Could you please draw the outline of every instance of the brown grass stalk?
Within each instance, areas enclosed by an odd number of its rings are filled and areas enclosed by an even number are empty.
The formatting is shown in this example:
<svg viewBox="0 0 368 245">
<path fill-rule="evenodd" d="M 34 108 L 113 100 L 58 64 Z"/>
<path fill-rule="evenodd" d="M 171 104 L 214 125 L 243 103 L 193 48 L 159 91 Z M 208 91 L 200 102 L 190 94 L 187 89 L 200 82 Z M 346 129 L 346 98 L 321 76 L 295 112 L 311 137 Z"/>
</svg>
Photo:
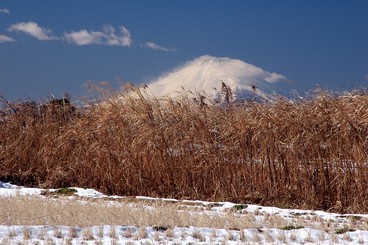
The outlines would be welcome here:
<svg viewBox="0 0 368 245">
<path fill-rule="evenodd" d="M 240 104 L 231 104 L 225 107 L 200 103 L 185 96 L 178 100 L 168 99 L 161 101 L 147 97 L 140 93 L 133 95 L 129 93 L 74 109 L 68 105 L 34 105 L 37 103 L 10 103 L 2 105 L 0 113 L 0 180 L 28 186 L 54 187 L 80 186 L 94 188 L 107 194 L 140 195 L 221 201 L 249 202 L 286 207 L 295 207 L 328 210 L 338 212 L 368 212 L 368 95 L 364 92 L 337 95 L 321 92 L 302 100 L 288 100 L 280 98 L 268 103 L 247 102 Z"/>
</svg>

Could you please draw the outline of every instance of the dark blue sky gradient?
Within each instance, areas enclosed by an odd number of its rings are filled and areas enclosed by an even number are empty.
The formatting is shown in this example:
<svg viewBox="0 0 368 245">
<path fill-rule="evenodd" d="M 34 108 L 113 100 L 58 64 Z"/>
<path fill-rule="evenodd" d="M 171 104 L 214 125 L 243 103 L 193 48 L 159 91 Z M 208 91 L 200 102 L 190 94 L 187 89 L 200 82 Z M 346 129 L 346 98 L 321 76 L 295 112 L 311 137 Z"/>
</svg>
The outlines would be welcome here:
<svg viewBox="0 0 368 245">
<path fill-rule="evenodd" d="M 69 92 L 74 98 L 84 94 L 82 86 L 87 80 L 100 81 L 109 81 L 116 85 L 119 78 L 136 84 L 145 83 L 184 62 L 203 55 L 208 55 L 240 59 L 268 71 L 281 74 L 295 82 L 296 88 L 302 92 L 315 88 L 317 83 L 324 88 L 339 90 L 348 90 L 358 87 L 367 87 L 368 63 L 368 1 L 361 0 L 343 1 L 336 0 L 312 1 L 287 0 L 273 1 L 227 0 L 146 1 L 58 0 L 54 1 L 40 0 L 35 1 L 23 0 L 0 0 L 0 9 L 8 9 L 10 14 L 0 13 L 0 34 L 13 38 L 16 42 L 0 42 L 0 94 L 9 99 L 24 98 L 28 96 L 35 99 L 52 93 L 59 97 L 64 92 Z M 106 24 L 116 29 L 124 25 L 131 33 L 133 42 L 131 47 L 99 45 L 90 45 L 80 46 L 61 40 L 42 41 L 24 33 L 10 32 L 6 30 L 13 24 L 33 21 L 41 27 L 51 30 L 54 36 L 61 37 L 66 33 L 83 29 L 90 31 L 101 31 Z M 144 47 L 145 42 L 153 42 L 163 47 L 177 48 L 174 52 L 157 51 Z"/>
</svg>

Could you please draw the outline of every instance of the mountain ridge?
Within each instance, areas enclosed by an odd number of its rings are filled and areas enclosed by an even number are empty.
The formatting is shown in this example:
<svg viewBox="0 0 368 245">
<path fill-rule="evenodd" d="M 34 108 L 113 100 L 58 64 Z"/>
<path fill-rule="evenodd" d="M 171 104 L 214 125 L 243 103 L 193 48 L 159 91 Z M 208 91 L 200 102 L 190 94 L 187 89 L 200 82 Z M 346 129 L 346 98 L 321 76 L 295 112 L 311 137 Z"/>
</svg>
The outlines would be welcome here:
<svg viewBox="0 0 368 245">
<path fill-rule="evenodd" d="M 219 101 L 223 95 L 226 86 L 231 92 L 234 100 L 245 99 L 256 97 L 263 99 L 269 99 L 275 94 L 285 94 L 286 91 L 281 90 L 278 86 L 279 83 L 289 83 L 290 81 L 284 76 L 277 73 L 265 71 L 261 68 L 237 59 L 232 59 L 225 57 L 217 57 L 205 55 L 186 62 L 182 65 L 175 68 L 152 81 L 147 86 L 150 92 L 156 97 L 170 97 L 174 98 L 186 93 L 200 94 Z"/>
</svg>

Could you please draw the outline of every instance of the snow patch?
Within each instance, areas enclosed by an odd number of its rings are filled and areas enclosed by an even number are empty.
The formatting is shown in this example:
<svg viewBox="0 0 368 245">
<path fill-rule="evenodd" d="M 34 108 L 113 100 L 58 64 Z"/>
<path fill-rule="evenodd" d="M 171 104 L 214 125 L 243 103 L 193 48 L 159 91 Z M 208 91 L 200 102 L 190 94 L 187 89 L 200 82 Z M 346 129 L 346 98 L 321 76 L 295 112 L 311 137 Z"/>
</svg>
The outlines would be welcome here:
<svg viewBox="0 0 368 245">
<path fill-rule="evenodd" d="M 177 242 L 184 244 L 202 244 L 227 242 L 227 244 L 238 244 L 244 242 L 241 237 L 246 236 L 248 242 L 261 243 L 269 243 L 272 239 L 275 244 L 281 243 L 296 244 L 345 244 L 349 243 L 362 244 L 368 242 L 368 231 L 362 230 L 347 229 L 344 233 L 330 232 L 309 227 L 294 228 L 290 230 L 279 227 L 271 228 L 263 227 L 243 229 L 243 236 L 241 231 L 207 227 L 172 227 L 172 235 L 168 235 L 164 226 L 162 230 L 156 227 L 114 226 L 109 225 L 88 227 L 74 227 L 77 231 L 76 237 L 67 237 L 73 227 L 62 226 L 57 227 L 45 226 L 8 226 L 0 224 L 0 243 L 17 244 L 25 242 L 44 244 L 44 237 L 57 244 L 63 244 L 68 239 L 74 244 L 87 243 L 96 241 L 106 245 L 115 242 L 123 244 L 130 243 L 134 244 L 157 243 L 177 244 Z M 212 202 L 196 200 L 182 200 L 167 198 L 154 198 L 137 195 L 136 200 L 146 200 L 164 202 L 176 202 L 183 205 L 194 204 L 206 206 L 201 212 L 208 215 L 225 214 L 233 211 L 239 218 L 247 214 L 253 214 L 256 223 L 261 223 L 265 221 L 265 214 L 278 216 L 284 218 L 292 223 L 294 217 L 307 218 L 312 222 L 312 216 L 320 223 L 334 219 L 343 228 L 349 224 L 349 218 L 355 216 L 359 220 L 368 218 L 368 214 L 340 214 L 321 211 L 293 209 L 286 209 L 248 204 L 243 205 L 238 209 L 239 204 L 228 202 Z M 46 191 L 53 191 L 57 189 L 44 189 L 23 187 L 0 181 L 0 197 L 19 195 L 36 195 L 40 196 Z M 108 196 L 93 189 L 73 187 L 76 191 L 76 195 L 81 197 L 96 198 L 108 198 L 107 202 L 114 202 L 116 206 L 121 204 L 110 199 L 120 199 L 128 197 L 114 196 Z M 90 241 L 84 234 L 88 233 L 88 228 L 94 239 Z M 126 229 L 131 229 L 132 237 L 124 236 Z M 143 228 L 146 233 L 145 237 L 139 238 L 139 233 Z M 112 237 L 111 229 L 115 229 L 116 236 Z M 152 205 L 147 205 L 146 209 L 153 209 Z M 59 229 L 61 237 L 56 235 Z M 88 204 L 88 200 L 82 201 Z"/>
</svg>

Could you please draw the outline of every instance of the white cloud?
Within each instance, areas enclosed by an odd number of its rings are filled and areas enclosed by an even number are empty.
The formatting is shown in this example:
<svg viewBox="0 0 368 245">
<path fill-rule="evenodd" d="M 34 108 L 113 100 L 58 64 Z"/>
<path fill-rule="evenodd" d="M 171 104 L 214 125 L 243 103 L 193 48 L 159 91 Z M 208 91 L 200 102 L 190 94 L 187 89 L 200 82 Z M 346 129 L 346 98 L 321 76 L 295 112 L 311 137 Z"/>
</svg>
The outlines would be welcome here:
<svg viewBox="0 0 368 245">
<path fill-rule="evenodd" d="M 159 51 L 163 51 L 167 52 L 172 51 L 176 51 L 176 48 L 168 48 L 160 46 L 157 44 L 153 42 L 146 42 L 144 46 L 151 49 Z"/>
<path fill-rule="evenodd" d="M 131 37 L 131 34 L 129 30 L 123 26 L 119 26 L 120 34 L 121 35 L 117 35 L 115 30 L 112 26 L 106 25 L 102 31 L 88 31 L 84 29 L 79 31 L 67 33 L 64 34 L 65 39 L 70 43 L 73 43 L 79 45 L 87 45 L 96 44 L 100 45 L 119 46 L 125 46 L 130 47 L 133 41 Z"/>
<path fill-rule="evenodd" d="M 4 35 L 0 35 L 0 43 L 9 42 L 13 42 L 16 41 L 12 38 Z"/>
<path fill-rule="evenodd" d="M 368 73 L 365 77 L 366 80 L 368 80 Z"/>
<path fill-rule="evenodd" d="M 267 82 L 273 83 L 278 82 L 284 80 L 282 81 L 286 81 L 288 80 L 285 76 L 275 73 L 264 73 L 267 74 L 264 78 Z"/>
<path fill-rule="evenodd" d="M 97 37 L 97 35 L 92 33 L 90 33 L 86 30 L 81 30 L 78 32 L 65 33 L 65 37 L 68 42 L 77 44 L 78 45 L 86 45 L 94 43 L 94 41 Z"/>
<path fill-rule="evenodd" d="M 79 46 L 96 44 L 96 45 L 119 46 L 131 47 L 133 43 L 132 35 L 128 29 L 124 26 L 120 26 L 117 31 L 113 26 L 109 25 L 104 26 L 101 31 L 96 31 L 83 29 L 76 31 L 65 32 L 63 37 L 56 37 L 52 35 L 52 31 L 48 29 L 40 27 L 37 23 L 33 22 L 21 22 L 16 24 L 11 25 L 7 30 L 11 32 L 19 32 L 27 34 L 32 36 L 40 40 L 63 40 L 69 42 L 67 43 L 75 44 Z M 149 48 L 156 51 L 173 52 L 177 50 L 175 47 L 164 47 L 157 44 L 153 42 L 146 42 L 140 46 Z M 1 36 L 0 42 L 14 41 L 11 37 Z"/>
<path fill-rule="evenodd" d="M 10 11 L 7 9 L 0 9 L 0 13 L 9 14 L 10 14 Z"/>
<path fill-rule="evenodd" d="M 20 23 L 14 24 L 9 27 L 8 30 L 9 31 L 22 32 L 32 36 L 40 40 L 51 40 L 58 39 L 52 36 L 52 31 L 45 28 L 41 28 L 37 23 L 33 22 L 22 22 Z"/>
</svg>

